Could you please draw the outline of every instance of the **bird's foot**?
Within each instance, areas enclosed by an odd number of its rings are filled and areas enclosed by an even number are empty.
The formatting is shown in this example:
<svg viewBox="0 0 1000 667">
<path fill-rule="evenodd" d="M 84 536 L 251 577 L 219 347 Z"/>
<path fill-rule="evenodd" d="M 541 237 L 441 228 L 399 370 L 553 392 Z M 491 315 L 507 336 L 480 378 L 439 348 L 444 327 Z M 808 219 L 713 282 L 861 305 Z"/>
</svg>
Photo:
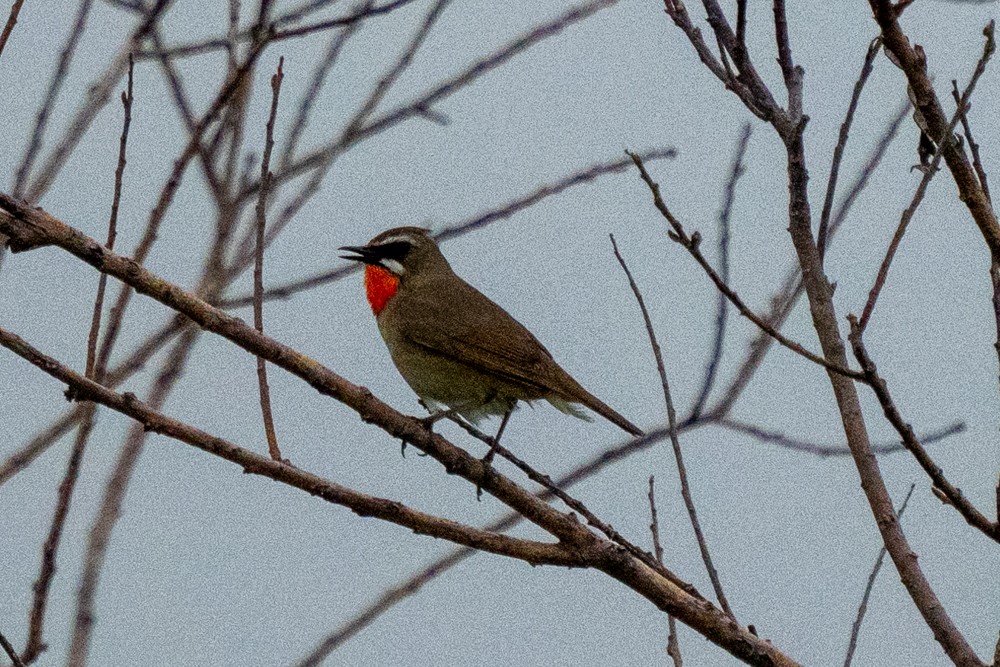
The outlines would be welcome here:
<svg viewBox="0 0 1000 667">
<path fill-rule="evenodd" d="M 476 487 L 477 501 L 481 501 L 483 490 L 483 482 L 492 474 L 493 470 L 492 463 L 497 451 L 498 444 L 495 439 L 492 441 L 490 449 L 484 457 L 480 460 L 484 467 L 482 476 L 478 482 Z"/>
</svg>

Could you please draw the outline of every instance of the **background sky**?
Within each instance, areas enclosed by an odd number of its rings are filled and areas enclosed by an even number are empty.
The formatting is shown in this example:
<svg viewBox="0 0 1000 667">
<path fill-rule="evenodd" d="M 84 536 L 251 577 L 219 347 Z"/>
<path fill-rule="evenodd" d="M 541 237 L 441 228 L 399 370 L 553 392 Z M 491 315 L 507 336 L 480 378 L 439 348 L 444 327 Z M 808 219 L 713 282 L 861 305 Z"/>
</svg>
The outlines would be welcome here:
<svg viewBox="0 0 1000 667">
<path fill-rule="evenodd" d="M 732 286 L 760 313 L 792 265 L 783 149 L 778 139 L 711 76 L 655 0 L 625 0 L 537 46 L 434 107 L 449 124 L 412 119 L 346 153 L 266 257 L 265 283 L 272 286 L 342 265 L 336 251 L 397 225 L 450 226 L 627 149 L 675 147 L 678 156 L 648 165 L 673 211 L 715 260 L 715 217 L 742 123 L 754 128 L 732 218 Z M 90 665 L 292 665 L 357 610 L 453 546 L 333 506 L 162 437 L 151 435 L 131 485 L 102 576 Z M 457 272 L 516 315 L 582 384 L 643 428 L 665 423 L 662 394 L 642 320 L 607 238 L 613 232 L 647 299 L 680 410 L 695 398 L 712 341 L 716 292 L 694 261 L 670 239 L 636 172 L 628 171 L 567 192 L 442 247 Z M 881 542 L 850 457 L 808 455 L 717 428 L 703 428 L 682 437 L 694 498 L 726 591 L 739 619 L 805 665 L 841 664 L 856 609 Z M 904 416 L 922 434 L 963 420 L 967 430 L 929 448 L 949 479 L 991 518 L 998 465 L 998 376 L 987 252 L 946 171 L 940 172 L 906 235 L 865 339 Z M 528 565 L 492 555 L 476 555 L 395 608 L 329 658 L 326 664 L 435 665 L 664 665 L 665 617 L 647 601 L 600 573 Z M 475 525 L 486 524 L 506 509 L 428 459 L 399 453 L 399 443 L 276 368 L 270 375 L 276 427 L 284 454 L 296 465 L 342 484 Z M 881 459 L 886 485 L 897 502 L 916 484 L 903 528 L 948 613 L 983 658 L 992 654 L 1000 624 L 1000 549 L 932 496 L 928 480 L 908 454 Z M 267 334 L 307 354 L 406 413 L 420 413 L 415 397 L 393 368 L 366 303 L 358 274 L 265 307 Z M 792 48 L 805 74 L 806 143 L 814 219 L 818 218 L 836 134 L 875 25 L 865 1 L 788 4 Z M 81 371 L 97 274 L 62 251 L 45 249 L 5 258 L 0 278 L 0 325 Z M 670 448 L 659 444 L 573 488 L 573 494 L 634 542 L 649 545 L 647 479 L 655 474 L 666 565 L 707 594 L 711 590 L 684 510 Z M 917 184 L 916 129 L 908 119 L 827 255 L 839 317 L 860 312 L 884 249 Z M 40 554 L 72 439 L 68 436 L 0 488 L 0 630 L 21 648 Z M 0 62 L 0 183 L 8 192 L 77 5 L 28 0 Z M 573 3 L 465 1 L 453 2 L 382 109 L 408 101 Z M 266 450 L 257 402 L 254 360 L 222 338 L 205 333 L 165 412 L 259 452 Z M 117 249 L 130 254 L 186 136 L 155 63 L 136 63 L 134 108 Z M 732 416 L 810 442 L 838 445 L 843 434 L 825 372 L 784 349 L 771 352 Z M 85 540 L 129 421 L 101 410 L 59 554 L 41 665 L 65 661 Z M 422 1 L 362 28 L 321 92 L 303 150 L 331 137 L 412 36 L 429 3 Z M 113 102 L 102 111 L 40 205 L 89 235 L 104 238 L 121 124 L 121 107 Z M 902 26 L 924 49 L 940 96 L 950 99 L 950 80 L 967 81 L 982 50 L 982 32 L 996 5 L 919 1 L 906 11 Z M 947 662 L 888 563 L 874 589 L 855 664 L 934 666 Z M 515 413 L 504 443 L 538 469 L 557 477 L 625 438 L 611 423 L 578 421 L 543 405 Z M 60 385 L 9 352 L 0 351 L 0 459 L 8 457 L 67 407 Z M 146 266 L 177 284 L 193 287 L 215 215 L 192 166 Z M 49 149 L 134 24 L 130 13 L 97 2 L 51 120 Z M 267 80 L 282 55 L 286 74 L 276 132 L 281 140 L 328 35 L 274 44 L 261 59 L 247 129 L 248 149 L 260 154 L 270 95 Z M 842 170 L 842 193 L 905 96 L 903 75 L 881 54 L 860 105 Z M 1000 90 L 994 62 L 974 94 L 971 118 L 989 175 L 1000 175 Z M 163 23 L 168 44 L 225 34 L 226 3 L 177 0 Z M 783 103 L 769 3 L 749 2 L 748 43 L 759 70 Z M 178 61 L 197 111 L 205 109 L 223 71 L 218 53 Z M 137 296 L 127 320 L 123 351 L 170 317 L 161 305 Z M 684 626 L 679 641 L 688 665 L 729 665 L 735 660 Z M 720 371 L 722 386 L 732 377 L 755 328 L 733 316 Z M 874 442 L 896 440 L 868 389 L 860 389 Z M 783 330 L 811 349 L 819 349 L 806 309 L 801 303 Z M 484 449 L 448 424 L 441 431 L 477 455 Z M 145 395 L 156 364 L 121 389 Z M 245 276 L 227 294 L 243 294 L 251 284 Z"/>
</svg>

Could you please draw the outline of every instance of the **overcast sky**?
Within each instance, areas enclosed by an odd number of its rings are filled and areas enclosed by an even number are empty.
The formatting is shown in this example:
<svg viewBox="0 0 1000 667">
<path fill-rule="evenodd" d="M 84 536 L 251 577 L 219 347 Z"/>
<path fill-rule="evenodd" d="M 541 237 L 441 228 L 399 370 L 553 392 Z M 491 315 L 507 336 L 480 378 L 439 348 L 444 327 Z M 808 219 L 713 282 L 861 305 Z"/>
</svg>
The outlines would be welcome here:
<svg viewBox="0 0 1000 667">
<path fill-rule="evenodd" d="M 630 149 L 675 148 L 678 157 L 648 164 L 674 212 L 717 262 L 715 219 L 742 124 L 753 129 L 732 217 L 732 286 L 760 313 L 792 265 L 783 150 L 773 130 L 756 119 L 710 75 L 655 0 L 624 0 L 538 45 L 433 107 L 448 123 L 415 118 L 362 143 L 341 158 L 266 257 L 265 283 L 273 286 L 345 264 L 336 250 L 402 224 L 444 229 Z M 150 435 L 113 536 L 97 601 L 90 665 L 293 665 L 362 607 L 454 547 L 311 498 L 164 437 Z M 642 320 L 607 238 L 613 232 L 647 299 L 680 411 L 695 400 L 712 342 L 716 292 L 692 258 L 671 240 L 635 170 L 569 189 L 535 207 L 442 245 L 456 271 L 519 318 L 584 386 L 643 428 L 664 424 L 662 392 Z M 723 584 L 739 619 L 804 665 L 841 664 L 858 603 L 881 542 L 850 457 L 805 454 L 713 426 L 681 437 L 695 499 Z M 949 479 L 991 518 L 1000 459 L 997 368 L 986 249 L 946 170 L 940 172 L 909 229 L 865 339 L 905 418 L 922 434 L 964 421 L 966 430 L 929 448 Z M 666 619 L 651 603 L 601 573 L 524 565 L 498 556 L 477 555 L 429 584 L 330 656 L 328 665 L 665 665 Z M 348 486 L 477 526 L 503 515 L 505 507 L 411 450 L 401 458 L 398 441 L 276 368 L 270 376 L 277 431 L 284 454 L 298 466 Z M 886 484 L 897 503 L 916 484 L 903 527 L 943 605 L 981 657 L 991 656 L 1000 624 L 1000 549 L 933 496 L 927 478 L 907 453 L 881 459 Z M 267 332 L 412 415 L 422 410 L 388 358 L 356 274 L 264 308 Z M 877 32 L 866 2 L 789 3 L 791 44 L 805 74 L 806 145 L 814 219 L 818 217 L 836 135 L 867 46 Z M 97 275 L 61 250 L 45 249 L 6 257 L 0 275 L 0 325 L 81 371 Z M 622 461 L 572 492 L 635 543 L 649 546 L 648 477 L 655 474 L 666 565 L 707 595 L 711 591 L 681 500 L 673 457 L 664 443 Z M 909 118 L 836 238 L 827 260 L 839 317 L 860 312 L 885 247 L 918 182 L 915 127 Z M 0 631 L 22 648 L 40 555 L 73 436 L 67 436 L 0 488 Z M 0 62 L 0 187 L 9 192 L 77 4 L 27 1 Z M 574 3 L 452 2 L 382 110 L 410 100 Z M 264 453 L 253 359 L 222 338 L 205 333 L 164 412 Z M 135 99 L 117 248 L 130 254 L 186 136 L 156 63 L 141 60 L 135 67 Z M 775 348 L 735 407 L 733 418 L 812 443 L 840 446 L 843 434 L 825 372 L 786 350 Z M 129 421 L 103 410 L 89 447 L 61 548 L 46 627 L 46 665 L 65 661 L 86 539 Z M 430 3 L 421 1 L 360 28 L 320 93 L 302 153 L 329 140 L 416 30 Z M 39 205 L 93 237 L 104 239 L 121 123 L 120 104 L 105 107 Z M 902 26 L 924 49 L 940 96 L 950 100 L 950 80 L 968 81 L 996 5 L 921 0 L 906 10 Z M 854 664 L 931 666 L 948 664 L 888 562 L 875 588 Z M 626 439 L 611 423 L 580 421 L 540 405 L 517 411 L 503 439 L 509 448 L 554 478 Z M 4 349 L 0 354 L 0 461 L 67 409 L 62 386 Z M 189 289 L 197 278 L 215 215 L 197 166 L 190 169 L 147 267 Z M 135 26 L 131 13 L 96 2 L 52 117 L 45 150 L 51 150 L 91 85 Z M 275 43 L 262 55 L 246 130 L 248 149 L 260 155 L 270 96 L 267 79 L 283 55 L 285 78 L 276 132 L 283 139 L 329 34 Z M 906 95 L 902 74 L 881 54 L 861 101 L 842 170 L 843 193 Z M 971 118 L 988 173 L 1000 179 L 1000 88 L 994 62 L 974 94 Z M 225 34 L 227 3 L 177 0 L 163 22 L 167 44 Z M 769 3 L 750 2 L 747 40 L 761 72 L 783 104 Z M 198 113 L 217 91 L 223 59 L 218 52 L 177 61 Z M 121 355 L 170 318 L 163 306 L 137 296 L 127 319 Z M 727 386 L 756 330 L 735 314 L 730 319 L 718 386 Z M 679 638 L 687 665 L 735 665 L 723 651 L 683 626 Z M 860 389 L 870 431 L 878 444 L 896 441 L 869 390 Z M 819 350 L 806 307 L 800 303 L 784 331 L 810 349 Z M 121 388 L 145 397 L 157 363 Z M 440 431 L 478 456 L 485 449 L 449 424 Z M 245 276 L 227 294 L 244 294 L 250 283 Z M 347 11 L 337 3 L 317 19 Z M 257 9 L 244 2 L 246 24 Z"/>
</svg>

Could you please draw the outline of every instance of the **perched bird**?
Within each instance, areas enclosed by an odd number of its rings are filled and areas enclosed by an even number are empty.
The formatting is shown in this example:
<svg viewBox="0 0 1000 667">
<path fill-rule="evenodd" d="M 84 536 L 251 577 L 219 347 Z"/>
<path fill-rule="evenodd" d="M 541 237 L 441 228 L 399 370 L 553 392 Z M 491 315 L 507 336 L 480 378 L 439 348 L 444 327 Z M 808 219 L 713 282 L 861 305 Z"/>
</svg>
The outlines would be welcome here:
<svg viewBox="0 0 1000 667">
<path fill-rule="evenodd" d="M 400 227 L 385 231 L 363 246 L 346 246 L 339 249 L 353 254 L 341 257 L 364 263 L 367 298 L 394 363 L 401 375 L 431 411 L 445 407 L 473 423 L 492 415 L 503 416 L 496 438 L 497 442 L 517 402 L 544 399 L 563 412 L 588 420 L 589 416 L 577 406 L 582 404 L 634 436 L 643 432 L 623 416 L 591 394 L 555 362 L 547 349 L 521 324 L 490 299 L 456 275 L 426 228 Z"/>
</svg>

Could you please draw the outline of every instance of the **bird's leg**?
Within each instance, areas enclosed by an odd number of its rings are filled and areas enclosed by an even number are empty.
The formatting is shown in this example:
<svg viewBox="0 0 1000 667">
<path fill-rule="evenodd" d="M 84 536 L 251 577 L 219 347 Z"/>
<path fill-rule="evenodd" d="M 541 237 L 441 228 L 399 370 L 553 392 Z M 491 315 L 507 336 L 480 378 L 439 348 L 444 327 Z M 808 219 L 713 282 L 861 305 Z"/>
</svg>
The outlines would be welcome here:
<svg viewBox="0 0 1000 667">
<path fill-rule="evenodd" d="M 482 461 L 485 465 L 483 479 L 489 476 L 492 469 L 492 461 L 495 456 L 499 446 L 500 439 L 506 427 L 510 417 L 516 405 L 516 401 L 505 413 L 496 434 L 492 439 L 488 453 L 483 457 Z M 477 485 L 477 500 L 481 500 L 482 492 L 482 480 Z"/>
<path fill-rule="evenodd" d="M 496 434 L 492 440 L 489 451 L 482 460 L 487 466 L 491 464 L 499 446 L 500 439 L 506 427 L 510 417 L 514 409 L 514 405 L 505 412 Z"/>
<path fill-rule="evenodd" d="M 430 414 L 426 417 L 419 420 L 425 428 L 431 430 L 433 425 L 442 419 L 450 418 L 458 414 L 457 408 L 452 408 L 441 410 L 435 410 L 426 402 L 422 399 L 418 399 L 419 404 L 426 409 Z"/>
</svg>

